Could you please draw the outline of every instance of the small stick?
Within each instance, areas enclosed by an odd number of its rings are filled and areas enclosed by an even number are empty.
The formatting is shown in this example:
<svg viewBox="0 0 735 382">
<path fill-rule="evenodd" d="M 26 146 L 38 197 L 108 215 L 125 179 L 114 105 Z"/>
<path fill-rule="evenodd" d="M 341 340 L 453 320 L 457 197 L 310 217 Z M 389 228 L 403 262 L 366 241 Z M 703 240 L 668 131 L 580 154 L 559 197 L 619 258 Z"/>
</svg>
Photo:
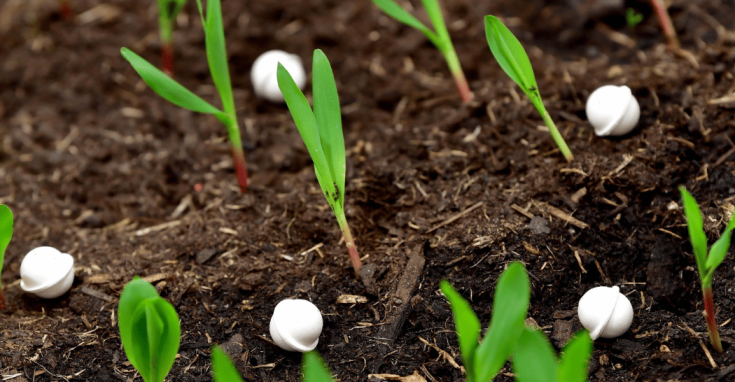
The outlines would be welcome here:
<svg viewBox="0 0 735 382">
<path fill-rule="evenodd" d="M 706 347 L 704 343 L 693 329 L 690 328 L 686 323 L 682 322 L 682 323 L 687 331 L 689 331 L 697 340 L 704 351 L 706 356 L 708 359 L 710 363 L 713 368 L 717 368 L 717 365 L 712 357 L 710 352 L 709 351 Z"/>
<path fill-rule="evenodd" d="M 668 39 L 669 43 L 669 47 L 675 50 L 679 50 L 681 46 L 672 22 L 663 0 L 651 0 L 652 5 L 655 11 L 661 25 L 662 29 L 664 33 Z"/>
<path fill-rule="evenodd" d="M 481 201 L 467 208 L 463 211 L 449 218 L 433 227 L 425 233 L 430 233 L 434 231 L 439 228 L 440 228 L 457 220 L 476 209 L 480 207 L 484 204 L 484 201 Z"/>
</svg>

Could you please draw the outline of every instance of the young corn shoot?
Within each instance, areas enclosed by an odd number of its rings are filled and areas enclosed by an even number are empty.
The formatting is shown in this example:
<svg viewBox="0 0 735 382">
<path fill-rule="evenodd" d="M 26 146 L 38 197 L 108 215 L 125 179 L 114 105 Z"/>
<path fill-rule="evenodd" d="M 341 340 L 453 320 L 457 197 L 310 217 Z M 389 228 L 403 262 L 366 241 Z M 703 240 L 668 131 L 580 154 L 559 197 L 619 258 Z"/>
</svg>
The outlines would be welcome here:
<svg viewBox="0 0 735 382">
<path fill-rule="evenodd" d="M 722 263 L 726 256 L 730 246 L 732 232 L 735 227 L 735 213 L 733 215 L 721 236 L 710 248 L 708 255 L 707 246 L 707 238 L 704 232 L 702 214 L 694 197 L 688 192 L 684 186 L 680 186 L 679 189 L 682 196 L 684 213 L 686 217 L 689 235 L 693 250 L 700 279 L 704 303 L 704 314 L 706 321 L 711 345 L 719 353 L 723 352 L 716 321 L 713 301 L 712 284 L 715 269 Z"/>
<path fill-rule="evenodd" d="M 214 382 L 244 382 L 236 367 L 226 353 L 217 345 L 213 345 L 211 355 L 213 376 Z"/>
<path fill-rule="evenodd" d="M 302 382 L 335 382 L 327 365 L 316 350 L 313 350 L 302 354 L 302 373 L 303 375 Z M 212 367 L 215 382 L 244 382 L 239 374 L 235 366 L 227 355 L 219 346 L 215 345 L 212 349 Z"/>
<path fill-rule="evenodd" d="M 163 70 L 167 75 L 172 76 L 173 74 L 173 26 L 178 14 L 180 13 L 187 1 L 188 0 L 157 0 L 159 15 L 159 25 L 162 47 L 162 64 Z"/>
<path fill-rule="evenodd" d="M 593 350 L 592 341 L 589 334 L 586 330 L 581 330 L 567 343 L 563 350 L 563 356 L 558 362 L 554 351 L 546 336 L 539 330 L 525 327 L 516 344 L 512 358 L 512 366 L 516 381 L 523 382 L 588 382 L 589 359 Z"/>
<path fill-rule="evenodd" d="M 13 235 L 13 216 L 11 210 L 5 205 L 0 205 L 0 276 L 2 272 L 5 251 Z M 2 283 L 0 279 L 0 310 L 5 309 L 6 305 L 4 295 L 2 291 Z"/>
<path fill-rule="evenodd" d="M 435 31 L 431 30 L 392 0 L 372 0 L 376 5 L 387 14 L 397 20 L 422 32 L 438 49 L 444 57 L 455 80 L 459 92 L 463 101 L 468 103 L 471 99 L 472 95 L 462 69 L 445 24 L 440 7 L 437 0 L 422 0 L 425 9 L 434 27 Z"/>
<path fill-rule="evenodd" d="M 120 336 L 124 350 L 130 362 L 138 371 L 145 382 L 163 382 L 173 365 L 180 345 L 181 330 L 177 313 L 172 305 L 159 296 L 155 288 L 148 282 L 137 277 L 126 285 L 120 297 L 118 313 Z"/>
<path fill-rule="evenodd" d="M 672 49 L 677 50 L 681 48 L 681 46 L 677 34 L 670 17 L 664 0 L 651 0 L 651 3 L 654 9 L 662 29 L 664 33 L 668 40 L 669 46 Z"/>
<path fill-rule="evenodd" d="M 536 108 L 547 126 L 552 137 L 567 161 L 573 161 L 573 156 L 562 136 L 556 127 L 545 107 L 541 98 L 530 61 L 524 49 L 518 40 L 506 26 L 494 16 L 488 14 L 485 18 L 485 27 L 487 40 L 491 51 L 501 67 L 512 80 L 518 84 Z"/>
<path fill-rule="evenodd" d="M 317 179 L 327 201 L 335 215 L 345 241 L 354 271 L 358 274 L 361 263 L 351 232 L 346 220 L 344 208 L 346 165 L 344 141 L 342 129 L 340 105 L 336 85 L 330 64 L 326 56 L 321 50 L 316 49 L 313 56 L 313 113 L 306 98 L 285 68 L 279 62 L 277 70 L 277 79 L 279 87 L 301 136 L 313 161 Z"/>
<path fill-rule="evenodd" d="M 211 114 L 223 123 L 228 132 L 238 183 L 242 193 L 248 185 L 248 177 L 236 113 L 228 66 L 220 0 L 207 0 L 206 19 L 202 10 L 201 0 L 197 0 L 197 3 L 205 33 L 206 52 L 211 75 L 221 99 L 223 110 L 220 110 L 196 95 L 165 74 L 138 55 L 126 48 L 121 49 L 122 56 L 127 59 L 136 71 L 148 85 L 152 89 L 163 98 L 176 105 L 197 112 Z"/>
</svg>

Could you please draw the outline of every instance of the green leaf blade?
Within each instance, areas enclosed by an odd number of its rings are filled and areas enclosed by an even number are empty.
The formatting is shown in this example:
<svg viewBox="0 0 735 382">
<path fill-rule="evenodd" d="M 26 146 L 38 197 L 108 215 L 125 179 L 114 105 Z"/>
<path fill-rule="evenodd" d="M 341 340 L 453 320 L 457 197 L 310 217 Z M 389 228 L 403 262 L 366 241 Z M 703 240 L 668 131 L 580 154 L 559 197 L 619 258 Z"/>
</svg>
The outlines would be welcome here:
<svg viewBox="0 0 735 382">
<path fill-rule="evenodd" d="M 513 353 L 512 364 L 514 374 L 517 381 L 524 382 L 557 382 L 557 364 L 553 349 L 543 333 L 525 327 L 518 340 Z M 558 381 L 571 382 L 570 380 L 565 380 L 559 379 Z"/>
<path fill-rule="evenodd" d="M 122 48 L 121 53 L 125 59 L 129 62 L 149 87 L 166 100 L 178 106 L 197 112 L 209 114 L 213 114 L 219 118 L 225 115 L 221 111 L 199 97 L 162 72 L 160 70 L 132 51 L 126 48 Z"/>
<path fill-rule="evenodd" d="M 218 345 L 214 345 L 211 352 L 213 374 L 215 382 L 244 382 L 233 362 L 223 350 Z"/>
<path fill-rule="evenodd" d="M 434 29 L 440 40 L 445 44 L 450 40 L 449 35 L 441 10 L 438 0 L 422 0 L 422 3 L 434 27 Z M 441 47 L 437 47 L 441 50 L 447 49 L 443 46 Z"/>
<path fill-rule="evenodd" d="M 421 22 L 392 0 L 372 0 L 375 5 L 377 6 L 387 14 L 398 21 L 404 24 L 412 27 L 420 31 L 433 43 L 438 47 L 440 47 L 440 39 L 438 35 L 429 29 Z"/>
<path fill-rule="evenodd" d="M 682 196 L 682 201 L 684 213 L 686 218 L 688 231 L 693 249 L 700 278 L 704 278 L 708 270 L 706 266 L 707 258 L 707 238 L 704 231 L 702 215 L 699 207 L 693 196 L 688 192 L 684 186 L 680 186 L 679 189 Z"/>
<path fill-rule="evenodd" d="M 563 352 L 563 356 L 558 366 L 557 373 L 557 381 L 576 382 L 584 382 L 588 381 L 589 359 L 593 350 L 593 343 L 590 337 L 589 332 L 585 330 L 581 330 L 574 337 L 564 348 Z"/>
<path fill-rule="evenodd" d="M 206 52 L 210 70 L 212 77 L 221 99 L 223 106 L 224 112 L 232 118 L 235 118 L 235 110 L 234 101 L 230 79 L 223 23 L 221 5 L 220 0 L 207 0 L 206 23 L 204 23 Z"/>
<path fill-rule="evenodd" d="M 524 329 L 524 323 L 530 301 L 530 282 L 525 268 L 520 262 L 513 262 L 501 275 L 497 284 L 493 306 L 492 316 L 488 332 L 481 342 L 475 355 L 476 375 L 476 381 L 489 381 L 501 369 L 512 352 L 516 341 Z"/>
<path fill-rule="evenodd" d="M 486 37 L 491 51 L 501 67 L 511 79 L 513 79 L 530 98 L 536 97 L 540 98 L 532 66 L 528 57 L 523 47 L 518 40 L 507 27 L 494 16 L 488 14 L 485 18 Z"/>
<path fill-rule="evenodd" d="M 474 382 L 472 371 L 475 369 L 475 352 L 478 345 L 478 340 L 481 328 L 479 320 L 469 304 L 451 285 L 448 281 L 442 280 L 440 285 L 442 292 L 449 302 L 453 313 L 458 340 L 463 362 L 467 373 L 468 382 Z"/>
<path fill-rule="evenodd" d="M 344 199 L 346 172 L 346 166 L 345 149 L 341 118 L 340 104 L 334 76 L 329 62 L 326 55 L 318 48 L 314 53 L 313 60 L 313 95 L 314 111 L 321 144 L 332 179 L 335 183 L 338 191 L 338 198 L 334 201 L 342 207 L 344 206 Z"/>
<path fill-rule="evenodd" d="M 316 350 L 313 350 L 302 354 L 302 364 L 303 382 L 333 382 L 334 380 L 328 367 L 322 358 Z"/>
<path fill-rule="evenodd" d="M 331 176 L 331 172 L 322 146 L 317 121 L 306 98 L 296 84 L 291 76 L 285 68 L 279 63 L 277 70 L 277 78 L 279 87 L 301 136 L 305 144 L 314 164 L 316 176 L 328 202 L 334 211 L 335 210 L 342 207 L 336 202 L 338 199 L 334 180 Z"/>
<path fill-rule="evenodd" d="M 717 267 L 724 261 L 730 247 L 732 232 L 735 227 L 735 213 L 720 237 L 712 246 L 709 251 L 709 254 L 706 263 L 706 268 L 711 275 Z"/>
<path fill-rule="evenodd" d="M 13 233 L 13 216 L 12 212 L 8 206 L 4 205 L 0 205 L 0 274 L 2 273 L 5 251 L 11 240 Z"/>
</svg>

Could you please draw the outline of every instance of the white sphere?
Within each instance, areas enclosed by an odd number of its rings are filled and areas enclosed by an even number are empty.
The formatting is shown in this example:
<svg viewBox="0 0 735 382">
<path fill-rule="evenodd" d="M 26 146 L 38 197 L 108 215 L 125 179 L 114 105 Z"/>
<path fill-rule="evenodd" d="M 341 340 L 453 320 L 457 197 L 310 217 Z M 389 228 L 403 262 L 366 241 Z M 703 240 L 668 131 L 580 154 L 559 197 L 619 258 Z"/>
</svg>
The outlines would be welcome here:
<svg viewBox="0 0 735 382">
<path fill-rule="evenodd" d="M 317 346 L 319 336 L 322 330 L 323 322 L 321 314 L 318 308 L 309 301 L 300 299 L 286 299 L 277 304 L 270 322 L 270 334 L 276 344 L 283 349 L 289 351 L 307 352 L 312 350 Z"/>
<path fill-rule="evenodd" d="M 74 269 L 73 271 L 74 260 L 71 255 L 63 253 L 52 247 L 38 247 L 27 254 L 22 261 L 20 269 L 21 279 L 21 288 L 25 291 L 36 295 L 42 298 L 50 299 L 58 297 L 67 292 L 70 288 L 74 279 Z"/>
<path fill-rule="evenodd" d="M 578 308 L 578 316 L 583 326 L 590 331 L 590 336 L 594 340 L 599 337 L 606 338 L 614 338 L 619 336 L 626 332 L 631 325 L 633 318 L 633 309 L 631 304 L 627 297 L 619 292 L 619 287 L 616 286 L 612 287 L 596 287 L 586 292 L 580 300 Z"/>
<path fill-rule="evenodd" d="M 627 86 L 623 86 L 605 85 L 595 90 L 589 97 L 586 104 L 586 112 L 588 119 L 594 128 L 597 136 L 618 136 L 627 134 L 634 128 L 638 121 L 640 116 L 640 108 L 638 103 L 631 91 Z"/>
<path fill-rule="evenodd" d="M 306 73 L 301 60 L 299 56 L 279 50 L 271 50 L 260 55 L 253 64 L 251 71 L 251 81 L 253 85 L 255 94 L 258 97 L 276 103 L 285 102 L 277 82 L 277 70 L 279 61 L 289 73 L 300 90 L 303 89 L 306 83 Z"/>
</svg>

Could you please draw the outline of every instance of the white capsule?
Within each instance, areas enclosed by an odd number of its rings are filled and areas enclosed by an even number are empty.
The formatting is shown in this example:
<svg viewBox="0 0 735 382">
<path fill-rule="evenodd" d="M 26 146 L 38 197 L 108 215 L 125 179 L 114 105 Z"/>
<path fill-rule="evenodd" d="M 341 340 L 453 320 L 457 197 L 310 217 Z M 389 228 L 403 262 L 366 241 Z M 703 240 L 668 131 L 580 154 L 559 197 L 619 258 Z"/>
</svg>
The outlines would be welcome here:
<svg viewBox="0 0 735 382">
<path fill-rule="evenodd" d="M 586 292 L 581 299 L 578 306 L 578 316 L 583 326 L 590 331 L 590 336 L 594 340 L 599 337 L 606 338 L 614 338 L 619 336 L 626 332 L 630 326 L 633 319 L 633 309 L 631 304 L 627 297 L 619 292 L 619 287 L 615 286 L 611 288 L 602 286 L 594 288 Z"/>
<path fill-rule="evenodd" d="M 270 322 L 270 334 L 276 344 L 283 349 L 289 351 L 307 352 L 312 350 L 318 345 L 318 339 L 322 329 L 323 323 L 322 317 L 318 308 L 309 301 L 300 299 L 288 299 L 282 301 L 277 304 Z"/>
<path fill-rule="evenodd" d="M 21 279 L 21 288 L 25 291 L 46 299 L 50 299 L 58 297 L 67 292 L 70 288 L 74 279 L 74 269 L 73 271 L 74 260 L 71 255 L 63 253 L 52 247 L 38 247 L 27 254 L 22 261 L 20 269 Z"/>
<path fill-rule="evenodd" d="M 279 50 L 271 50 L 260 55 L 253 64 L 251 71 L 251 80 L 254 90 L 256 96 L 275 103 L 282 103 L 284 99 L 279 88 L 277 78 L 277 69 L 279 61 L 289 73 L 300 90 L 303 89 L 306 83 L 306 73 L 301 60 L 299 56 Z"/>
<path fill-rule="evenodd" d="M 597 136 L 618 136 L 627 134 L 634 128 L 638 121 L 640 116 L 640 108 L 638 103 L 631 91 L 627 86 L 623 86 L 605 85 L 595 90 L 589 97 L 586 104 L 586 111 L 587 117 L 594 128 Z"/>
</svg>

